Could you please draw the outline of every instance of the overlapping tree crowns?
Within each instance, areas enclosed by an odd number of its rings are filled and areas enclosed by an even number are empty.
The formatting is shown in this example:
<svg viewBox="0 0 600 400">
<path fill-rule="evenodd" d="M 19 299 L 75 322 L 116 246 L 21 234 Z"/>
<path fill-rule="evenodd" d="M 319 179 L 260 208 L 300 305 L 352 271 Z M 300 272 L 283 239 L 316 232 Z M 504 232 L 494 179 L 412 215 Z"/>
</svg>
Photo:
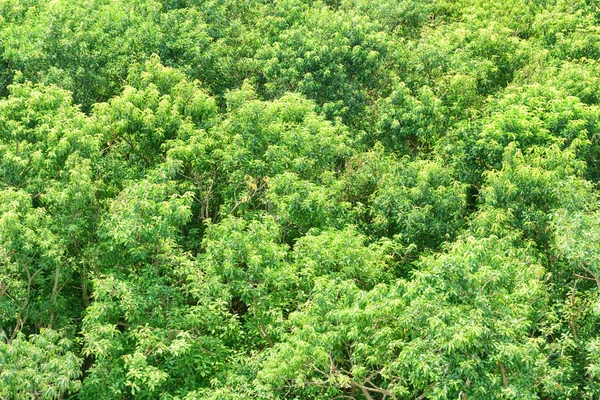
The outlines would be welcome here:
<svg viewBox="0 0 600 400">
<path fill-rule="evenodd" d="M 597 190 L 598 170 L 598 6 L 593 2 L 508 0 L 492 5 L 484 0 L 320 1 L 289 0 L 199 1 L 192 0 L 52 2 L 0 0 L 0 345 L 0 398 L 326 399 L 530 399 L 598 397 L 599 234 Z"/>
</svg>

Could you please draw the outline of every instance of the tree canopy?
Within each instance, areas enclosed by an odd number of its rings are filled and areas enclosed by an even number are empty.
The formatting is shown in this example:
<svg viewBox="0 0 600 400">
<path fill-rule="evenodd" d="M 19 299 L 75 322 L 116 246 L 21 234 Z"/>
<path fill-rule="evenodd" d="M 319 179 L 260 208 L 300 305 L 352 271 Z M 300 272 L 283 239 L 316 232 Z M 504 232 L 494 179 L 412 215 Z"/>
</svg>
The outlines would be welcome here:
<svg viewBox="0 0 600 400">
<path fill-rule="evenodd" d="M 482 399 L 600 399 L 600 24 L 600 4 L 591 0 L 263 0 L 0 0 L 0 399 L 153 399 L 176 400 L 309 399 L 407 400 Z"/>
</svg>

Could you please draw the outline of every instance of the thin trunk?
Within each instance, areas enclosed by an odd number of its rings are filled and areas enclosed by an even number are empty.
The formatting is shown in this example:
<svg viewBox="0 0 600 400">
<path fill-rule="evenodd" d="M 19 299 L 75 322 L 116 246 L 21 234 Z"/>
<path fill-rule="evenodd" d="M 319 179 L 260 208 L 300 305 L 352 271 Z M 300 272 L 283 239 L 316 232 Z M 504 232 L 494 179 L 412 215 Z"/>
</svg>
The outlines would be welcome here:
<svg viewBox="0 0 600 400">
<path fill-rule="evenodd" d="M 52 291 L 52 311 L 48 328 L 52 329 L 53 324 L 55 317 L 55 312 L 54 307 L 58 290 L 58 284 L 60 273 L 60 264 L 56 266 L 55 273 L 54 283 Z"/>
</svg>

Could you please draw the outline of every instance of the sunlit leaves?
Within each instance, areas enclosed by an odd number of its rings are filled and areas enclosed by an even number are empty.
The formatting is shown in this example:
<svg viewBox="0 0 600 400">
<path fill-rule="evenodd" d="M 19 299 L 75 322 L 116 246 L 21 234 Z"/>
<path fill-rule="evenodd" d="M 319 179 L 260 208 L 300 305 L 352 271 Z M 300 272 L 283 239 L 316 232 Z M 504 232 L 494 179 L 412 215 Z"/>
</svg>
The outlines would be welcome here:
<svg viewBox="0 0 600 400">
<path fill-rule="evenodd" d="M 401 242 L 406 245 L 415 244 L 420 250 L 427 247 L 434 248 L 446 240 L 451 240 L 462 226 L 466 205 L 466 186 L 454 180 L 452 169 L 444 168 L 440 163 L 423 160 L 410 162 L 405 158 L 396 164 L 394 169 L 388 173 L 383 175 L 378 183 L 378 188 L 372 196 L 371 214 L 373 218 L 372 225 L 376 233 L 388 236 L 398 235 Z"/>
<path fill-rule="evenodd" d="M 79 1 L 0 0 L 0 398 L 155 399 L 470 399 L 583 399 L 599 397 L 600 233 L 598 212 L 600 71 L 599 8 L 591 1 L 385 0 Z"/>
<path fill-rule="evenodd" d="M 7 398 L 37 398 L 47 400 L 61 399 L 66 395 L 76 393 L 81 387 L 80 377 L 82 360 L 73 351 L 73 342 L 58 332 L 50 329 L 44 329 L 38 334 L 27 337 L 21 333 L 9 343 L 0 342 L 0 396 Z"/>
<path fill-rule="evenodd" d="M 543 270 L 533 257 L 530 250 L 513 248 L 508 242 L 497 238 L 477 239 L 468 237 L 459 241 L 442 256 L 425 258 L 413 280 L 389 286 L 378 286 L 368 292 L 362 291 L 349 281 L 317 280 L 311 301 L 300 311 L 292 315 L 293 329 L 268 356 L 264 369 L 259 376 L 282 393 L 289 391 L 306 398 L 322 398 L 330 387 L 339 395 L 364 387 L 371 393 L 393 392 L 400 398 L 411 398 L 425 393 L 430 398 L 456 397 L 462 392 L 473 396 L 497 392 L 497 398 L 535 398 L 535 385 L 543 376 L 537 365 L 544 362 L 539 340 L 529 335 L 535 327 L 537 311 L 544 301 Z"/>
</svg>

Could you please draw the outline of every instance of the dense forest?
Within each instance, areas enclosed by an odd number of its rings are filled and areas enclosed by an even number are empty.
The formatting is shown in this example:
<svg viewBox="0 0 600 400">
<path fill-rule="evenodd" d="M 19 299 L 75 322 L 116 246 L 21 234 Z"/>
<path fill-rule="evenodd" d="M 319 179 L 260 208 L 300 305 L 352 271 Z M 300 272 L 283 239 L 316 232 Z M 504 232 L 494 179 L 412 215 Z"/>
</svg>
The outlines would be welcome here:
<svg viewBox="0 0 600 400">
<path fill-rule="evenodd" d="M 254 400 L 293 399 L 427 400 L 458 399 L 600 399 L 600 3 L 594 0 L 7 0 L 0 0 L 0 399 L 161 399 Z"/>
</svg>

